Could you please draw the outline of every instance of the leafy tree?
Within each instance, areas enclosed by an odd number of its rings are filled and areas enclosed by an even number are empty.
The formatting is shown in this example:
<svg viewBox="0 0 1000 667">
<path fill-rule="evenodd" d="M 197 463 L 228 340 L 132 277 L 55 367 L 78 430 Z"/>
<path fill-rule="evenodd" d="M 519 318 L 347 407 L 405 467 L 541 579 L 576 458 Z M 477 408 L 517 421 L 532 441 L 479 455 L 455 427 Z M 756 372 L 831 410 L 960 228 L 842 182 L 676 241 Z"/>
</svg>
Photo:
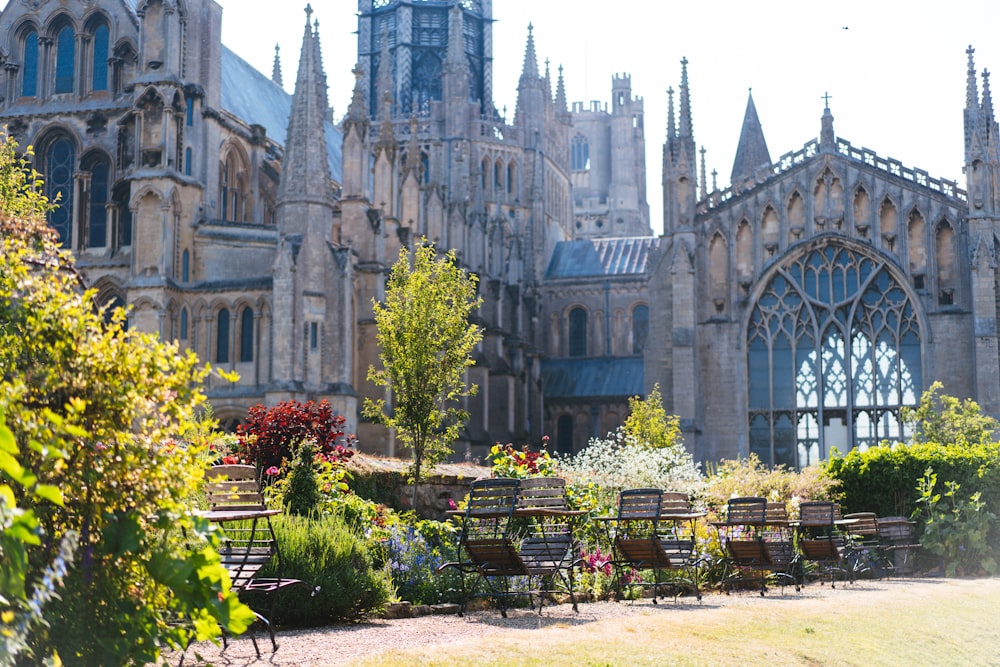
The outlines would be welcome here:
<svg viewBox="0 0 1000 667">
<path fill-rule="evenodd" d="M 412 265 L 407 250 L 403 248 L 387 282 L 385 304 L 373 303 L 382 368 L 369 367 L 368 379 L 377 385 L 389 389 L 392 395 L 391 406 L 383 399 L 365 399 L 364 415 L 396 430 L 402 442 L 412 453 L 411 475 L 414 486 L 414 501 L 423 470 L 442 460 L 449 454 L 467 414 L 455 404 L 458 399 L 475 393 L 478 387 L 465 385 L 465 370 L 474 364 L 470 354 L 482 339 L 482 329 L 469 321 L 470 315 L 483 301 L 476 294 L 477 278 L 458 267 L 454 249 L 441 257 L 425 239 L 413 254 Z"/>
<path fill-rule="evenodd" d="M 658 383 L 656 383 L 645 400 L 635 396 L 629 399 L 629 407 L 630 413 L 623 426 L 625 434 L 632 439 L 638 445 L 655 449 L 670 448 L 680 443 L 681 434 L 678 415 L 667 415 L 662 403 L 662 398 Z"/>
<path fill-rule="evenodd" d="M 16 144 L 6 138 L 0 141 L 0 202 L 28 219 L 5 218 L 0 248 L 0 414 L 4 414 L 10 433 L 0 436 L 0 486 L 4 513 L 34 521 L 3 540 L 7 597 L 0 601 L 0 635 L 22 633 L 36 660 L 52 657 L 78 665 L 143 664 L 155 661 L 164 645 L 185 646 L 189 640 L 218 636 L 219 626 L 240 633 L 254 620 L 251 611 L 237 600 L 214 548 L 215 532 L 188 512 L 191 495 L 201 482 L 200 448 L 184 442 L 204 397 L 199 388 L 207 372 L 192 354 L 184 355 L 152 335 L 124 329 L 124 312 L 119 309 L 107 324 L 92 291 L 84 290 L 70 255 L 57 248 L 40 217 L 48 205 L 30 193 L 40 192 L 40 182 L 16 160 Z M 57 597 L 61 601 L 44 607 L 41 622 L 22 623 L 24 609 L 37 613 L 36 603 Z"/>
<path fill-rule="evenodd" d="M 922 394 L 919 405 L 914 408 L 904 407 L 901 412 L 902 419 L 913 428 L 912 441 L 917 444 L 927 443 L 971 445 L 993 442 L 1000 424 L 997 420 L 983 413 L 981 407 L 971 399 L 961 400 L 955 397 L 940 393 L 943 387 L 942 382 L 936 381 Z"/>
</svg>

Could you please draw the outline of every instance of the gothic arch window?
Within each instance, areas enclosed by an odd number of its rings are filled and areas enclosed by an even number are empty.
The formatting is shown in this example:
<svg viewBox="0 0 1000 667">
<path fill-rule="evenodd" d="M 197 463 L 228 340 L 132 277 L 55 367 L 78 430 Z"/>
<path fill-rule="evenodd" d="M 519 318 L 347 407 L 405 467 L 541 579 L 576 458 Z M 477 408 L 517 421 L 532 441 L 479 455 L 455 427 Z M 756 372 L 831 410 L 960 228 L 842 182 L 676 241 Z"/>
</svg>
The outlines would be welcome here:
<svg viewBox="0 0 1000 667">
<path fill-rule="evenodd" d="M 102 248 L 107 245 L 108 237 L 108 204 L 110 200 L 111 179 L 111 166 L 110 161 L 105 155 L 97 155 L 85 158 L 80 169 L 90 173 L 90 179 L 89 186 L 84 194 L 81 209 L 85 214 L 85 218 L 81 222 L 86 233 L 80 236 L 86 241 L 86 247 L 95 248 Z"/>
<path fill-rule="evenodd" d="M 489 176 L 491 172 L 491 163 L 489 157 L 484 157 L 481 166 L 482 170 L 481 177 L 481 186 L 484 193 L 488 193 L 491 180 Z"/>
<path fill-rule="evenodd" d="M 584 171 L 589 170 L 590 166 L 589 157 L 589 145 L 587 137 L 581 133 L 577 133 L 572 139 L 571 146 L 571 167 L 573 171 Z"/>
<path fill-rule="evenodd" d="M 751 312 L 747 330 L 748 418 L 750 449 L 766 463 L 800 468 L 827 458 L 833 449 L 845 452 L 853 447 L 868 448 L 885 439 L 899 441 L 909 435 L 900 417 L 900 408 L 917 404 L 921 390 L 921 335 L 915 308 L 905 288 L 897 280 L 887 262 L 856 248 L 831 243 L 786 260 L 774 271 Z"/>
<path fill-rule="evenodd" d="M 189 282 L 190 274 L 190 256 L 189 252 L 186 248 L 182 254 L 182 260 L 181 279 L 183 283 Z"/>
<path fill-rule="evenodd" d="M 507 193 L 511 194 L 514 192 L 516 180 L 516 165 L 514 161 L 510 161 L 507 166 L 507 175 L 506 179 Z"/>
<path fill-rule="evenodd" d="M 92 91 L 104 91 L 108 90 L 109 76 L 109 27 L 104 23 L 99 23 L 93 31 L 92 46 L 92 68 L 91 87 Z"/>
<path fill-rule="evenodd" d="M 412 77 L 414 102 L 417 109 L 422 112 L 426 111 L 429 107 L 430 102 L 440 100 L 442 95 L 441 83 L 442 73 L 441 61 L 437 54 L 429 51 L 425 51 L 417 56 L 414 63 Z"/>
<path fill-rule="evenodd" d="M 132 213 L 129 206 L 130 188 L 130 183 L 126 181 L 115 186 L 113 197 L 116 216 L 118 247 L 127 247 L 132 245 L 133 224 L 132 223 Z"/>
<path fill-rule="evenodd" d="M 187 308 L 185 307 L 181 309 L 180 318 L 180 331 L 179 340 L 184 341 L 188 341 L 189 331 L 189 317 Z"/>
<path fill-rule="evenodd" d="M 556 452 L 563 454 L 572 454 L 574 449 L 573 444 L 573 424 L 574 420 L 572 415 L 559 415 L 557 422 Z"/>
<path fill-rule="evenodd" d="M 184 163 L 183 170 L 185 176 L 192 176 L 192 167 L 191 163 L 192 159 L 192 150 L 190 147 L 186 147 L 184 151 Z"/>
<path fill-rule="evenodd" d="M 228 309 L 222 308 L 218 313 L 217 317 L 215 361 L 218 363 L 229 363 L 229 357 L 230 314 Z"/>
<path fill-rule="evenodd" d="M 73 176 L 76 166 L 76 156 L 74 142 L 66 135 L 60 135 L 52 140 L 45 152 L 45 179 L 46 195 L 50 201 L 57 202 L 57 207 L 48 214 L 48 222 L 58 233 L 63 246 L 69 247 L 71 240 L 71 222 L 73 218 Z"/>
<path fill-rule="evenodd" d="M 502 162 L 498 159 L 494 166 L 494 191 L 499 195 L 505 191 L 504 182 L 504 167 Z"/>
<path fill-rule="evenodd" d="M 587 332 L 588 318 L 586 310 L 581 307 L 574 307 L 569 314 L 569 318 L 568 353 L 570 357 L 582 357 L 587 355 Z"/>
<path fill-rule="evenodd" d="M 54 92 L 57 94 L 74 92 L 74 75 L 76 63 L 75 44 L 75 35 L 72 26 L 67 24 L 58 30 L 55 38 L 56 48 L 55 75 L 55 83 Z"/>
<path fill-rule="evenodd" d="M 220 166 L 221 220 L 240 222 L 245 222 L 247 186 L 247 174 L 245 165 L 236 150 L 229 150 Z"/>
<path fill-rule="evenodd" d="M 23 71 L 22 78 L 21 95 L 27 97 L 33 97 L 37 95 L 39 52 L 39 41 L 38 34 L 33 28 L 23 37 Z"/>
<path fill-rule="evenodd" d="M 639 304 L 634 307 L 632 313 L 632 340 L 633 354 L 642 354 L 646 346 L 648 340 L 649 326 L 649 310 L 647 305 L 643 304 Z"/>
<path fill-rule="evenodd" d="M 252 309 L 248 306 L 242 309 L 240 320 L 240 353 L 239 360 L 242 362 L 252 362 L 254 353 L 254 314 Z"/>
</svg>

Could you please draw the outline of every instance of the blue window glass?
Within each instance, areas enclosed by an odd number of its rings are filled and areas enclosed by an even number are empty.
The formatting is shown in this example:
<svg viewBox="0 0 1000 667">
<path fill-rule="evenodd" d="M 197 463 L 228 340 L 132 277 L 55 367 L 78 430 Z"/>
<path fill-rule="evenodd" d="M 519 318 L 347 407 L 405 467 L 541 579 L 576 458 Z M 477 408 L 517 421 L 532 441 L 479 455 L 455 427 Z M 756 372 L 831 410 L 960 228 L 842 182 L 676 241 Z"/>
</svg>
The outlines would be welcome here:
<svg viewBox="0 0 1000 667">
<path fill-rule="evenodd" d="M 45 180 L 47 190 L 46 194 L 50 201 L 56 202 L 57 208 L 48 214 L 49 223 L 58 233 L 64 245 L 69 245 L 70 237 L 70 224 L 73 217 L 73 174 L 75 167 L 75 150 L 73 144 L 68 138 L 63 137 L 54 141 L 49 148 L 46 155 L 46 162 L 47 172 Z"/>
<path fill-rule="evenodd" d="M 109 174 L 110 170 L 107 161 L 99 161 L 91 169 L 90 205 L 89 210 L 89 230 L 88 247 L 105 247 L 107 240 L 107 205 L 109 198 Z"/>
<path fill-rule="evenodd" d="M 193 120 L 194 100 L 191 96 L 186 99 L 186 122 L 185 120 L 187 126 L 193 126 Z"/>
<path fill-rule="evenodd" d="M 37 93 L 38 55 L 38 36 L 36 32 L 32 31 L 26 37 L 24 41 L 24 61 L 21 95 L 28 97 L 34 97 Z"/>
<path fill-rule="evenodd" d="M 190 259 L 189 251 L 185 249 L 182 254 L 182 282 L 186 283 L 189 281 Z"/>
<path fill-rule="evenodd" d="M 188 340 L 188 312 L 186 308 L 182 309 L 180 317 L 180 340 Z"/>
<path fill-rule="evenodd" d="M 93 64 L 92 91 L 104 91 L 108 89 L 108 66 L 109 44 L 109 28 L 105 25 L 99 25 L 94 33 L 93 40 Z"/>
<path fill-rule="evenodd" d="M 253 361 L 254 336 L 254 316 L 251 307 L 245 307 L 242 311 L 241 317 L 240 344 L 240 362 L 249 362 Z"/>
<path fill-rule="evenodd" d="M 223 308 L 218 314 L 217 321 L 216 362 L 221 363 L 227 363 L 229 360 L 229 343 L 230 315 L 228 309 Z"/>
<path fill-rule="evenodd" d="M 632 318 L 633 334 L 633 354 L 640 354 L 644 351 L 648 337 L 649 325 L 649 308 L 645 305 L 638 305 L 633 310 Z"/>
<path fill-rule="evenodd" d="M 56 62 L 55 93 L 69 93 L 73 91 L 74 85 L 75 57 L 75 40 L 73 30 L 69 25 L 59 31 L 56 40 Z"/>
<path fill-rule="evenodd" d="M 587 312 L 582 308 L 575 308 L 570 312 L 569 321 L 569 356 L 574 357 L 586 356 L 587 352 Z"/>
<path fill-rule="evenodd" d="M 121 246 L 130 246 L 132 243 L 133 230 L 132 215 L 131 211 L 126 201 L 119 206 L 119 234 Z"/>
<path fill-rule="evenodd" d="M 187 176 L 191 176 L 192 170 L 191 164 L 192 156 L 192 149 L 189 147 L 185 148 L 184 157 L 184 174 Z"/>
</svg>

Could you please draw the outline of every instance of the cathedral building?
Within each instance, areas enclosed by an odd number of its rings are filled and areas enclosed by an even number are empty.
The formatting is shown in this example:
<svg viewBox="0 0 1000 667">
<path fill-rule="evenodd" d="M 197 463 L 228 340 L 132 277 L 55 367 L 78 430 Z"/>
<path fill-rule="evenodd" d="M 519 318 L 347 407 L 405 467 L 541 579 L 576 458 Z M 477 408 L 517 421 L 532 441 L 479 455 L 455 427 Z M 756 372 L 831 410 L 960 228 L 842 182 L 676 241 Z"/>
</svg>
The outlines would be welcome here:
<svg viewBox="0 0 1000 667">
<path fill-rule="evenodd" d="M 671 90 L 662 168 L 663 235 L 653 236 L 647 201 L 643 102 L 627 73 L 612 76 L 609 101 L 569 102 L 562 73 L 537 54 L 534 31 L 527 25 L 516 107 L 510 117 L 493 100 L 493 0 L 358 0 L 358 46 L 352 102 L 341 119 L 330 112 L 317 17 L 306 6 L 293 95 L 284 91 L 278 57 L 270 77 L 258 72 L 221 43 L 222 8 L 213 0 L 51 0 L 9 2 L 0 14 L 0 121 L 32 158 L 58 208 L 49 219 L 103 303 L 129 306 L 129 326 L 158 333 L 218 368 L 239 372 L 239 382 L 211 377 L 207 390 L 217 416 L 232 427 L 253 404 L 326 399 L 347 419 L 365 451 L 399 455 L 390 432 L 359 417 L 363 399 L 383 391 L 367 381 L 367 369 L 378 361 L 372 303 L 383 298 L 386 278 L 401 249 L 427 241 L 456 252 L 463 266 L 478 276 L 483 303 L 476 316 L 485 333 L 468 378 L 480 388 L 465 404 L 470 416 L 455 456 L 478 458 L 495 442 L 538 443 L 546 433 L 560 452 L 577 451 L 624 421 L 628 398 L 660 386 L 669 410 L 681 416 L 687 445 L 701 461 L 756 453 L 767 463 L 803 466 L 842 450 L 906 436 L 899 414 L 935 379 L 1000 415 L 997 249 L 1000 213 L 996 181 L 1000 158 L 988 78 L 979 87 L 970 50 L 965 120 L 968 191 L 838 138 L 829 107 L 820 118 L 819 139 L 772 161 L 753 102 L 749 100 L 729 188 L 709 187 L 694 138 L 687 61 L 681 63 L 676 114 Z"/>
</svg>

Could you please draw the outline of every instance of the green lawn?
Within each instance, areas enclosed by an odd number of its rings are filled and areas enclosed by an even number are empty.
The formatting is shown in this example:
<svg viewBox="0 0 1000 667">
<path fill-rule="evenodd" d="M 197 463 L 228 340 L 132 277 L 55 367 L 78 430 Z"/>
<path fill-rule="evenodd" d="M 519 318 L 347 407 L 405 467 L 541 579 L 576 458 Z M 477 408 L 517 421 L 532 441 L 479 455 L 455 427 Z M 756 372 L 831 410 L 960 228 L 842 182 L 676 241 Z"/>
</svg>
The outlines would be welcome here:
<svg viewBox="0 0 1000 667">
<path fill-rule="evenodd" d="M 484 637 L 436 643 L 388 653 L 356 664 L 366 667 L 428 665 L 453 666 L 552 666 L 783 665 L 831 666 L 848 665 L 1000 665 L 1000 579 L 968 580 L 923 579 L 918 581 L 860 582 L 853 585 L 839 584 L 836 590 L 813 583 L 797 594 L 790 587 L 762 598 L 750 592 L 728 597 L 709 593 L 702 604 L 690 600 L 653 606 L 645 599 L 620 618 L 586 622 L 586 605 L 579 620 L 539 624 L 533 629 L 509 629 L 499 616 L 488 621 L 497 628 Z"/>
</svg>

